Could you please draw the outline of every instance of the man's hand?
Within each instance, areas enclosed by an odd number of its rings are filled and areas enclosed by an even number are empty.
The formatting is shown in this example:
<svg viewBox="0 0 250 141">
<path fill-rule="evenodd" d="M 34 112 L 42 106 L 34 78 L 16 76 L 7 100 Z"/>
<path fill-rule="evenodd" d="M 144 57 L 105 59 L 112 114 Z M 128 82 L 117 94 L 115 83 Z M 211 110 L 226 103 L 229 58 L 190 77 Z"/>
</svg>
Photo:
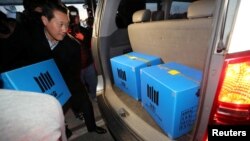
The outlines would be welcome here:
<svg viewBox="0 0 250 141">
<path fill-rule="evenodd" d="M 81 41 L 85 40 L 84 39 L 84 35 L 81 33 L 79 32 L 75 34 L 75 38 L 76 38 Z"/>
</svg>

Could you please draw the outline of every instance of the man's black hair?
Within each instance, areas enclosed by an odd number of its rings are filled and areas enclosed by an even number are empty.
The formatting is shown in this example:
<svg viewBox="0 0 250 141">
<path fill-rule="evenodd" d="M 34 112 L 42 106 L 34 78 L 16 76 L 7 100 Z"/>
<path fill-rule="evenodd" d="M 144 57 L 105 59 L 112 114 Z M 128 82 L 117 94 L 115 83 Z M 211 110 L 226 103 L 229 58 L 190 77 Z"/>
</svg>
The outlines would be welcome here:
<svg viewBox="0 0 250 141">
<path fill-rule="evenodd" d="M 48 18 L 48 20 L 51 20 L 54 16 L 53 12 L 55 11 L 53 10 L 57 10 L 66 14 L 68 14 L 68 10 L 66 6 L 62 3 L 56 3 L 49 1 L 45 4 L 44 4 L 43 8 L 42 15 Z"/>
<path fill-rule="evenodd" d="M 79 12 L 77 8 L 74 6 L 68 6 L 69 14 L 70 20 L 70 24 L 74 24 L 74 20 L 76 16 L 79 16 Z"/>
<path fill-rule="evenodd" d="M 74 6 L 68 6 L 69 11 L 72 12 L 76 12 L 78 16 L 79 14 L 78 9 Z"/>
</svg>

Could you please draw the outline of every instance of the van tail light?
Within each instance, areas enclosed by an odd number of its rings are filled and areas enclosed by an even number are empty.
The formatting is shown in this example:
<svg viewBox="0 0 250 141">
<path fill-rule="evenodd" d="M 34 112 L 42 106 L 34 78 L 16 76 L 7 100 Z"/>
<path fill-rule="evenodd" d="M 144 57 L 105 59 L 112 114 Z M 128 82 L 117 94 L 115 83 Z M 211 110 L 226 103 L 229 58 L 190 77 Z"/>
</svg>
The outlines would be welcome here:
<svg viewBox="0 0 250 141">
<path fill-rule="evenodd" d="M 211 111 L 209 124 L 212 125 L 249 125 L 250 123 L 250 51 L 243 52 L 231 54 L 226 56 L 220 79 L 217 89 L 215 99 L 213 105 L 212 111 Z"/>
</svg>

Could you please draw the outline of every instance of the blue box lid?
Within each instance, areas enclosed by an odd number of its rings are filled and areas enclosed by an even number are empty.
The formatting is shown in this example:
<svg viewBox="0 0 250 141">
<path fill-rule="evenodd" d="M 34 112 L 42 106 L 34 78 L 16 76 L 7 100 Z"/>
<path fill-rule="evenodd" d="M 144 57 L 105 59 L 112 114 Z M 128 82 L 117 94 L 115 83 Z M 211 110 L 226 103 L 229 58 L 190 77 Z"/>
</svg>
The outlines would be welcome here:
<svg viewBox="0 0 250 141">
<path fill-rule="evenodd" d="M 198 86 L 199 85 L 202 78 L 202 73 L 201 71 L 184 65 L 174 62 L 169 62 L 167 63 L 158 65 L 145 68 L 141 69 L 142 72 L 153 78 L 163 85 L 174 91 L 180 91 L 185 90 L 189 88 Z"/>
<path fill-rule="evenodd" d="M 152 60 L 154 60 L 159 59 L 160 61 L 160 57 L 156 56 L 149 55 L 136 52 L 131 52 L 129 53 L 115 57 L 111 58 L 111 61 L 118 62 L 121 64 L 126 65 L 124 66 L 134 67 L 141 66 L 146 64 L 147 66 L 151 66 L 152 64 Z"/>
</svg>

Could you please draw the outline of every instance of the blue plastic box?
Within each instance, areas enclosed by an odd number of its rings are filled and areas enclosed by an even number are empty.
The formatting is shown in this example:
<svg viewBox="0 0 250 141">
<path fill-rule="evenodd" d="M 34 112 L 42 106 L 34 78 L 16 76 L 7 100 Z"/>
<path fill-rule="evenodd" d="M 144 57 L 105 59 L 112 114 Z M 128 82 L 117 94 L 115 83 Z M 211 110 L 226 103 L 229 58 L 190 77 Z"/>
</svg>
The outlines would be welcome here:
<svg viewBox="0 0 250 141">
<path fill-rule="evenodd" d="M 161 60 L 159 57 L 155 56 L 148 55 L 136 52 L 131 52 L 126 54 L 111 58 L 112 71 L 115 85 L 127 94 L 137 100 L 141 100 L 140 89 L 140 69 L 146 67 L 159 64 L 163 62 Z"/>
<path fill-rule="evenodd" d="M 70 97 L 71 96 L 70 92 L 63 79 L 53 59 L 49 59 L 51 60 L 48 60 L 31 65 L 20 68 L 6 72 L 5 72 L 1 74 L 1 78 L 3 81 L 3 88 L 6 89 L 10 89 L 27 91 L 38 92 L 47 94 L 52 95 L 58 99 L 62 106 L 63 105 L 64 105 Z"/>
<path fill-rule="evenodd" d="M 198 70 L 173 62 L 163 64 L 159 65 L 145 68 L 141 69 L 141 86 L 142 104 L 143 106 L 156 122 L 170 138 L 175 139 L 187 133 L 192 129 L 194 122 L 196 118 L 196 114 L 197 110 L 199 97 L 198 96 L 200 86 L 200 82 L 202 77 L 202 72 Z"/>
</svg>

